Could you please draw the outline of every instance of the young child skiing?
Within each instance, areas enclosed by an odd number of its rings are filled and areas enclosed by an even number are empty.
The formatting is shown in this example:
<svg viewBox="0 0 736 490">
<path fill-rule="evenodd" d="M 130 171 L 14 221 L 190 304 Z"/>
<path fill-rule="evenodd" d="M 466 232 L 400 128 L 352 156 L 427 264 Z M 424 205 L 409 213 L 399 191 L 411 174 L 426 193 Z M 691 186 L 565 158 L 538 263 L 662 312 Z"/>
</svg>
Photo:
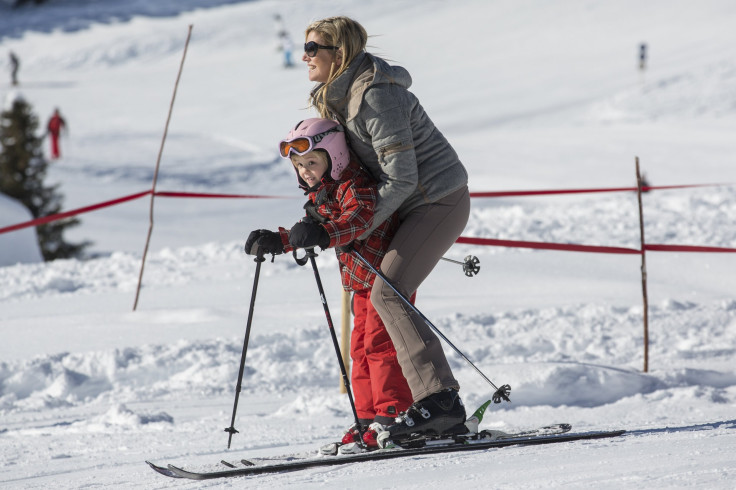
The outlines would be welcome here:
<svg viewBox="0 0 736 490">
<path fill-rule="evenodd" d="M 408 408 L 413 401 L 410 389 L 398 363 L 394 346 L 380 317 L 370 301 L 370 292 L 376 276 L 344 247 L 351 246 L 378 268 L 398 225 L 397 215 L 391 215 L 364 239 L 357 239 L 373 226 L 373 215 L 377 200 L 376 184 L 356 160 L 347 145 L 343 127 L 333 120 L 313 118 L 300 122 L 279 145 L 282 158 L 289 158 L 296 172 L 299 186 L 310 198 L 304 206 L 307 216 L 288 230 L 280 226 L 279 231 L 257 230 L 250 233 L 245 246 L 246 252 L 255 256 L 260 253 L 280 254 L 294 249 L 318 246 L 323 249 L 334 247 L 341 266 L 342 287 L 353 292 L 354 326 L 351 337 L 351 357 L 353 361 L 351 380 L 356 410 L 362 428 L 351 426 L 341 440 L 340 453 L 360 452 L 364 447 L 377 447 L 376 431 L 394 422 L 395 417 Z M 357 439 L 362 431 L 362 443 Z"/>
</svg>

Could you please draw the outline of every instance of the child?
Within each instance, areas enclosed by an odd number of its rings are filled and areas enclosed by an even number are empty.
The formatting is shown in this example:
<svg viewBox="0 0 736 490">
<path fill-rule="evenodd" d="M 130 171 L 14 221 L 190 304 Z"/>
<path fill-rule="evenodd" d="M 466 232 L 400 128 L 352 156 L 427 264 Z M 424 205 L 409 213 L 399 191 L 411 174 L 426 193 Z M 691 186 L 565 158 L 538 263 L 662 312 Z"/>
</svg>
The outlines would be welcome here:
<svg viewBox="0 0 736 490">
<path fill-rule="evenodd" d="M 373 214 L 377 199 L 376 184 L 354 158 L 347 145 L 342 126 L 329 119 L 312 118 L 300 122 L 280 144 L 280 156 L 290 159 L 297 175 L 298 184 L 310 198 L 304 206 L 307 216 L 288 230 L 279 227 L 279 233 L 266 230 L 251 231 L 245 246 L 247 253 L 256 255 L 259 251 L 274 254 L 289 252 L 296 248 L 308 248 L 319 246 L 323 249 L 334 247 L 341 266 L 342 285 L 345 289 L 354 291 L 353 306 L 355 317 L 351 340 L 351 355 L 353 366 L 351 375 L 356 411 L 364 432 L 362 445 L 358 439 L 360 433 L 355 426 L 349 428 L 342 440 L 341 453 L 360 452 L 364 446 L 377 447 L 376 430 L 392 423 L 397 416 L 412 404 L 412 396 L 397 360 L 394 346 L 383 323 L 369 299 L 375 276 L 366 266 L 340 247 L 350 245 L 378 268 L 398 224 L 397 215 L 392 215 L 363 240 L 357 239 L 373 225 Z"/>
</svg>

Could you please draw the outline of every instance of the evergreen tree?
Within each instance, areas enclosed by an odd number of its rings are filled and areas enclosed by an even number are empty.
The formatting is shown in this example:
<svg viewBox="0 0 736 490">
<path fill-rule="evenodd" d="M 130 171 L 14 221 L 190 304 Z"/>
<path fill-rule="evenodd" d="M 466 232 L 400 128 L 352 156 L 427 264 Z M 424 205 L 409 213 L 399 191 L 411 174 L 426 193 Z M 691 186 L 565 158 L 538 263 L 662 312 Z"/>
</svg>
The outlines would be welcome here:
<svg viewBox="0 0 736 490">
<path fill-rule="evenodd" d="M 0 115 L 0 192 L 19 201 L 28 208 L 34 218 L 60 213 L 64 196 L 58 192 L 58 185 L 48 187 L 43 184 L 48 164 L 41 150 L 42 139 L 36 136 L 38 125 L 38 119 L 28 102 L 17 96 Z M 78 225 L 79 219 L 70 218 L 37 226 L 37 235 L 41 252 L 46 261 L 61 258 L 79 257 L 89 242 L 78 244 L 70 244 L 65 242 L 62 235 L 65 228 Z"/>
</svg>

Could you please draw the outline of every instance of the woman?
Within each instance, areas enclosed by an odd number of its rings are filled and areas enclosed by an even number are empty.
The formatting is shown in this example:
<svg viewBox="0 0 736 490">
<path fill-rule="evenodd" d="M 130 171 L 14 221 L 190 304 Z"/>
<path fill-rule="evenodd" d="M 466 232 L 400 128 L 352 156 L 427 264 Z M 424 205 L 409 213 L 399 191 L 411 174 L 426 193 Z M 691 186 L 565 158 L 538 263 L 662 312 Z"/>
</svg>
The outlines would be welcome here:
<svg viewBox="0 0 736 490">
<path fill-rule="evenodd" d="M 307 65 L 309 79 L 317 83 L 310 96 L 310 103 L 322 117 L 335 119 L 345 127 L 349 144 L 363 164 L 378 182 L 378 199 L 372 227 L 379 225 L 394 212 L 399 212 L 400 225 L 379 268 L 387 279 L 407 297 L 411 296 L 462 232 L 468 220 L 470 205 L 466 171 L 452 147 L 431 121 L 415 96 L 408 89 L 412 82 L 408 72 L 366 52 L 367 33 L 359 23 L 347 17 L 331 17 L 313 23 L 306 28 L 305 54 L 302 59 Z M 402 370 L 411 390 L 414 404 L 386 429 L 381 439 L 399 442 L 419 433 L 423 435 L 465 433 L 465 410 L 458 394 L 459 386 L 453 375 L 437 337 L 385 282 L 379 279 L 373 285 L 371 299 L 392 338 Z"/>
</svg>

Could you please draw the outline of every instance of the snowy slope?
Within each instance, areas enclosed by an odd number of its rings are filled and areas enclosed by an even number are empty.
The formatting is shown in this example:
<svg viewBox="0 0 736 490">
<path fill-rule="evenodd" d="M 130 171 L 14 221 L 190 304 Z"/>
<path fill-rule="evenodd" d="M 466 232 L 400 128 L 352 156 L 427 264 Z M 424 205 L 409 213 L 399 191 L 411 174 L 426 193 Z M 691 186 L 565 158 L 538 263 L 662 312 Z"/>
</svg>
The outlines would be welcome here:
<svg viewBox="0 0 736 490">
<path fill-rule="evenodd" d="M 58 105 L 70 124 L 70 136 L 62 141 L 62 159 L 50 169 L 50 182 L 59 182 L 69 209 L 148 190 L 188 26 L 194 27 L 157 183 L 160 190 L 275 195 L 283 199 L 223 200 L 158 198 L 155 202 L 155 224 L 138 311 L 131 312 L 148 222 L 148 197 L 83 215 L 69 240 L 93 240 L 91 259 L 19 264 L 0 261 L 0 344 L 0 485 L 9 488 L 186 488 L 246 486 L 277 488 L 406 488 L 675 487 L 732 488 L 736 439 L 736 256 L 732 254 L 647 253 L 650 309 L 649 373 L 644 373 L 640 257 L 456 245 L 447 255 L 458 260 L 472 253 L 481 259 L 481 274 L 467 279 L 455 264 L 441 262 L 419 292 L 418 307 L 496 383 L 510 383 L 512 403 L 492 406 L 483 426 L 508 430 L 566 421 L 581 431 L 625 428 L 630 433 L 615 440 L 434 456 L 203 484 L 173 481 L 153 473 L 142 461 L 197 466 L 311 451 L 341 435 L 351 418 L 347 397 L 338 393 L 338 369 L 311 269 L 284 257 L 263 263 L 232 450 L 225 447 L 256 264 L 240 250 L 250 229 L 292 225 L 300 216 L 302 197 L 274 146 L 294 122 L 313 114 L 304 108 L 310 86 L 303 68 L 284 70 L 274 44 L 273 14 L 281 13 L 296 40 L 309 21 L 332 14 L 354 15 L 372 35 L 370 49 L 410 69 L 422 104 L 453 144 L 470 171 L 472 191 L 634 186 L 636 155 L 652 185 L 720 184 L 716 186 L 650 192 L 643 197 L 647 242 L 736 248 L 736 178 L 735 5 L 727 0 L 620 2 L 466 1 L 256 1 L 57 2 L 48 9 L 0 10 L 0 53 L 12 50 L 21 56 L 20 89 L 42 120 Z M 636 194 L 618 193 L 474 200 L 466 236 L 637 248 L 640 242 Z M 468 407 L 484 402 L 491 390 L 459 356 L 449 355 Z M 334 319 L 339 318 L 339 280 L 335 258 L 328 251 L 317 259 Z M 0 256 L 30 243 L 27 230 L 0 236 Z M 0 200 L 0 226 L 25 219 Z M 638 44 L 650 45 L 647 72 L 637 70 Z M 0 99 L 11 90 L 0 79 Z M 6 249 L 4 240 L 24 240 Z"/>
<path fill-rule="evenodd" d="M 0 266 L 5 266 L 23 263 L 29 263 L 40 262 L 43 260 L 39 248 L 34 228 L 27 228 L 14 233 L 0 234 Z M 0 193 L 0 228 L 31 220 L 32 216 L 30 212 L 21 203 Z"/>
</svg>

